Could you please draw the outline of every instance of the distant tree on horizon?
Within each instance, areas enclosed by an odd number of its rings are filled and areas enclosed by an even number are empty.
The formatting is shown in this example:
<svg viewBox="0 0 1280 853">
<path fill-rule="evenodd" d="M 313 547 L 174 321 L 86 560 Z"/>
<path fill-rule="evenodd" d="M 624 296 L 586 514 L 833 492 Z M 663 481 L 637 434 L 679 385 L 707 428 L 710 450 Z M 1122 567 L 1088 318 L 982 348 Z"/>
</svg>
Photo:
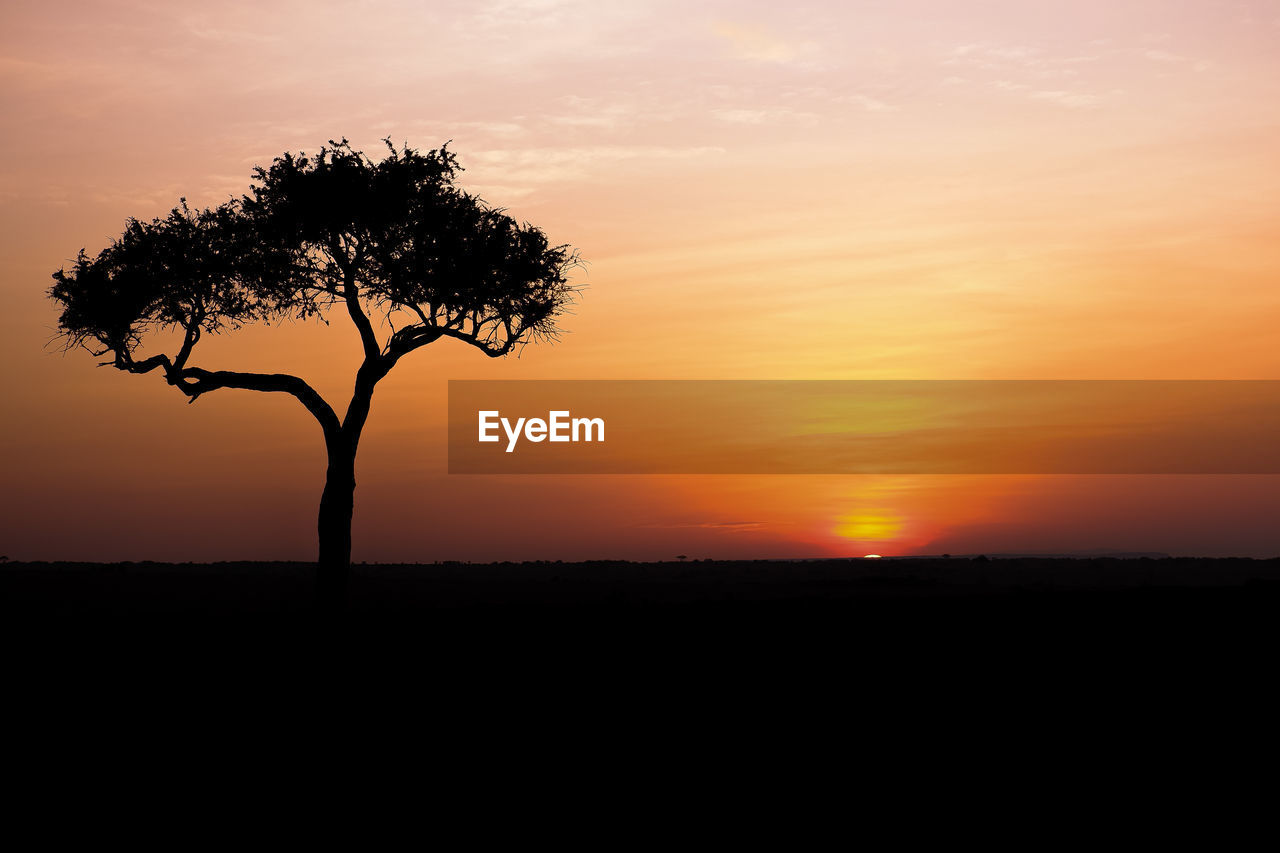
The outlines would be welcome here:
<svg viewBox="0 0 1280 853">
<path fill-rule="evenodd" d="M 567 275 L 579 262 L 576 249 L 550 243 L 541 229 L 517 221 L 454 185 L 460 168 L 447 146 L 424 153 L 386 141 L 388 156 L 376 163 L 344 140 L 323 146 L 315 156 L 287 153 L 253 172 L 250 194 L 215 207 L 192 211 L 184 199 L 164 219 L 129 221 L 122 235 L 94 258 L 81 249 L 71 269 L 58 269 L 49 296 L 62 307 L 58 325 L 67 350 L 81 346 L 121 371 L 140 374 L 157 371 L 192 402 L 210 391 L 227 388 L 291 394 L 316 418 L 323 432 L 328 464 L 318 517 L 318 590 L 326 600 L 340 597 L 349 572 L 356 453 L 376 385 L 405 355 L 445 337 L 459 340 L 493 357 L 505 356 L 528 342 L 558 338 L 557 321 L 577 292 Z M 201 337 L 288 318 L 324 318 L 334 306 L 342 306 L 357 330 L 364 352 L 343 417 L 302 378 L 286 374 L 212 370 L 190 364 Z M 144 353 L 165 332 L 176 332 L 173 353 Z M 380 338 L 372 317 L 388 330 Z"/>
</svg>

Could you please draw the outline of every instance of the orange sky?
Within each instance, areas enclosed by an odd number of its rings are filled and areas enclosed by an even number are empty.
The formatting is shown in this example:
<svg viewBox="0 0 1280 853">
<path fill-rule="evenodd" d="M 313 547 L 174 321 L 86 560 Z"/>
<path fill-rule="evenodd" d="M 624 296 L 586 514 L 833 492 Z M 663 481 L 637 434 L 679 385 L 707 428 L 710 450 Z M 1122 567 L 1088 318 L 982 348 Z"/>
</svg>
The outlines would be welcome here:
<svg viewBox="0 0 1280 853">
<path fill-rule="evenodd" d="M 45 352 L 57 316 L 44 295 L 50 273 L 83 246 L 94 253 L 120 232 L 127 216 L 159 216 L 184 195 L 197 206 L 245 191 L 252 165 L 344 135 L 372 153 L 383 135 L 426 149 L 452 138 L 467 187 L 583 251 L 587 289 L 562 343 L 494 362 L 455 342 L 437 343 L 406 360 L 380 385 L 358 463 L 355 560 L 815 555 L 1110 548 L 1269 556 L 1280 553 L 1278 477 L 450 477 L 445 474 L 445 380 L 456 378 L 1280 378 L 1280 2 L 1105 2 L 593 3 L 550 0 L 438 3 L 9 3 L 0 12 L 0 243 L 3 512 L 0 553 L 14 558 L 159 559 L 311 558 L 324 460 L 318 428 L 293 400 L 224 390 L 191 405 L 159 379 L 95 368 L 89 355 Z M 299 372 L 332 401 L 345 401 L 360 349 L 353 329 L 336 323 L 246 331 L 202 344 L 193 363 L 212 368 Z"/>
</svg>

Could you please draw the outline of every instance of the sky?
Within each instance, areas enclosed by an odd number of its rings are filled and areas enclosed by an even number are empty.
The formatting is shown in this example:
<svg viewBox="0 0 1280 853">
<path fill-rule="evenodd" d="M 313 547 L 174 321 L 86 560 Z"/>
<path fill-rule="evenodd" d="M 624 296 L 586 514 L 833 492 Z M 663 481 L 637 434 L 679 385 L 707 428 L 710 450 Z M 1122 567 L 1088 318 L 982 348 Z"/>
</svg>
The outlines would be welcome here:
<svg viewBox="0 0 1280 853">
<path fill-rule="evenodd" d="M 444 466 L 447 379 L 1280 379 L 1280 2 L 1125 1 L 665 2 L 28 2 L 9 0 L 0 11 L 0 390 L 2 399 L 0 554 L 15 559 L 177 560 L 312 559 L 325 456 L 318 428 L 294 400 L 223 390 L 190 404 L 160 379 L 99 368 L 86 352 L 59 353 L 48 277 L 83 248 L 96 254 L 133 218 L 163 215 L 182 197 L 202 207 L 246 192 L 253 166 L 342 137 L 373 154 L 384 137 L 425 150 L 449 141 L 463 167 L 461 186 L 582 251 L 584 290 L 561 342 L 494 361 L 455 341 L 438 342 L 403 361 L 379 387 L 358 459 L 353 559 L 375 561 L 816 556 L 1116 549 L 1199 555 L 1280 556 L 1280 478 L 1272 476 L 448 476 Z M 239 332 L 202 342 L 193 365 L 302 375 L 337 406 L 346 400 L 361 351 L 354 329 L 342 319 Z"/>
</svg>

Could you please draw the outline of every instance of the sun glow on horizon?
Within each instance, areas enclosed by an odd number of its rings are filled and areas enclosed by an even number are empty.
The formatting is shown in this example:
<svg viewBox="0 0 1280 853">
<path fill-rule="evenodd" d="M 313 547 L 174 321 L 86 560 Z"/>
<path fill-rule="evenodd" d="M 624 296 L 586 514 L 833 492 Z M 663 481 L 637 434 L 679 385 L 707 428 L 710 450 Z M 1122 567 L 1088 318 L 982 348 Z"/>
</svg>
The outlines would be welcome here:
<svg viewBox="0 0 1280 853">
<path fill-rule="evenodd" d="M 841 517 L 833 529 L 833 533 L 842 538 L 860 541 L 893 541 L 904 529 L 904 521 L 898 516 L 885 511 L 870 511 L 857 513 Z"/>
</svg>

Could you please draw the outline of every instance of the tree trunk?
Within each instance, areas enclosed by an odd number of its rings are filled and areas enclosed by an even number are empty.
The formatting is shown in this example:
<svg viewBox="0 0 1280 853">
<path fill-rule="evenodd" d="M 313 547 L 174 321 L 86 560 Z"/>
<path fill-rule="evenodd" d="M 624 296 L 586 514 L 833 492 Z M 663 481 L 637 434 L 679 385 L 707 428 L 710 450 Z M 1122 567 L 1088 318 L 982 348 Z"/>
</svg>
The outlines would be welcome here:
<svg viewBox="0 0 1280 853">
<path fill-rule="evenodd" d="M 345 435 L 340 434 L 327 440 L 328 462 L 326 481 L 319 508 L 318 525 L 319 550 L 317 572 L 317 595 L 321 604 L 328 606 L 340 604 L 344 598 L 350 569 L 351 543 L 351 528 L 355 483 L 354 470 L 355 448 Z"/>
<path fill-rule="evenodd" d="M 325 437 L 328 460 L 326 483 L 321 500 L 318 519 L 319 553 L 317 572 L 317 593 L 322 606 L 340 607 L 345 598 L 348 578 L 350 573 L 351 535 L 355 482 L 354 469 L 356 452 L 364 425 L 368 417 L 374 386 L 389 370 L 396 360 L 375 358 L 367 360 L 358 371 L 353 396 L 341 427 L 326 431 Z"/>
</svg>

